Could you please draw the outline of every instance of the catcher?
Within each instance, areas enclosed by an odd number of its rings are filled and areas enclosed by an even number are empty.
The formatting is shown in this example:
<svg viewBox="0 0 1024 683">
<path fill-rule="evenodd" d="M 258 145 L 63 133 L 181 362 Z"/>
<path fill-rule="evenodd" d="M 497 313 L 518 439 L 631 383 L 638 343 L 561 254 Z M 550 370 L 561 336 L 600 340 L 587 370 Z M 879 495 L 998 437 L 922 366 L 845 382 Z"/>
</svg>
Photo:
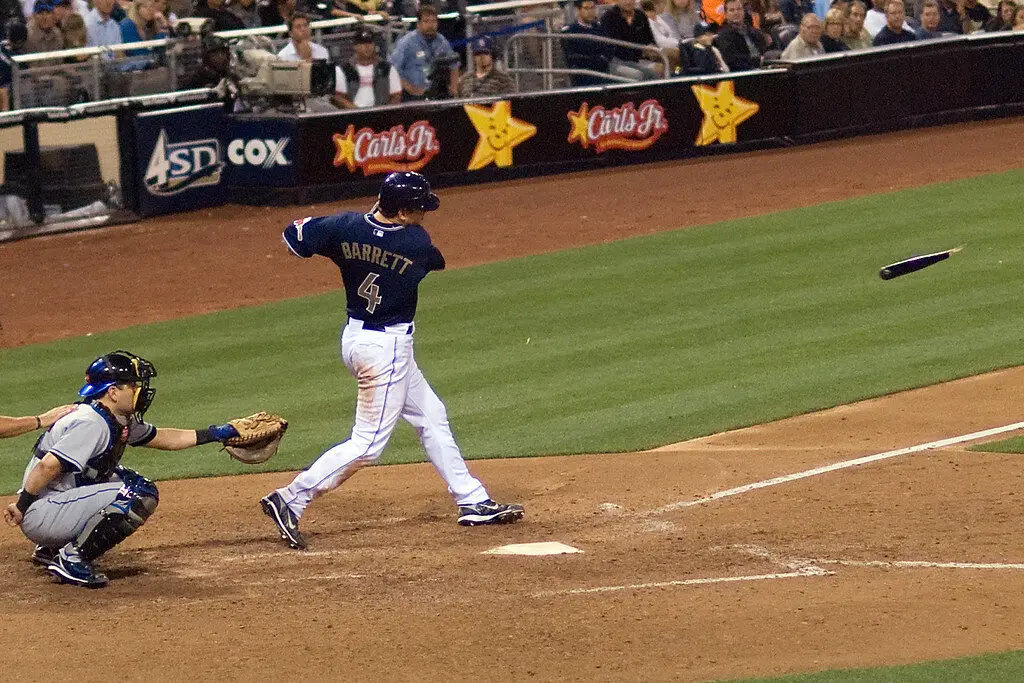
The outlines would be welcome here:
<svg viewBox="0 0 1024 683">
<path fill-rule="evenodd" d="M 84 399 L 72 412 L 56 421 L 38 440 L 25 472 L 18 501 L 7 506 L 4 513 L 8 525 L 19 526 L 26 537 L 37 545 L 31 559 L 65 583 L 93 588 L 105 585 L 109 579 L 94 568 L 92 562 L 136 531 L 154 513 L 158 503 L 158 490 L 153 482 L 119 463 L 127 446 L 142 446 L 164 450 L 180 450 L 212 442 L 221 442 L 232 456 L 247 462 L 261 462 L 275 453 L 288 423 L 266 412 L 201 429 L 157 428 L 143 419 L 156 394 L 149 381 L 158 374 L 152 363 L 134 354 L 119 350 L 99 357 L 87 367 L 85 384 L 78 393 Z"/>
</svg>

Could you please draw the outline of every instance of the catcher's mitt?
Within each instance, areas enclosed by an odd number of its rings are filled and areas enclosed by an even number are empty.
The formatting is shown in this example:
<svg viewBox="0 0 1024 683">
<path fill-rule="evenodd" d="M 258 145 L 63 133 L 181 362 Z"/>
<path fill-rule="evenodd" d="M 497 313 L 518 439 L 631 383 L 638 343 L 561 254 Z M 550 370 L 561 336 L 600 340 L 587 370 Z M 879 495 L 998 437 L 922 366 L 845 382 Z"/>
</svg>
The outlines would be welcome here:
<svg viewBox="0 0 1024 683">
<path fill-rule="evenodd" d="M 262 411 L 246 417 L 233 419 L 228 422 L 238 431 L 239 436 L 229 438 L 223 442 L 225 449 L 231 457 L 248 464 L 256 464 L 264 462 L 276 453 L 288 425 L 287 421 L 279 416 Z"/>
</svg>

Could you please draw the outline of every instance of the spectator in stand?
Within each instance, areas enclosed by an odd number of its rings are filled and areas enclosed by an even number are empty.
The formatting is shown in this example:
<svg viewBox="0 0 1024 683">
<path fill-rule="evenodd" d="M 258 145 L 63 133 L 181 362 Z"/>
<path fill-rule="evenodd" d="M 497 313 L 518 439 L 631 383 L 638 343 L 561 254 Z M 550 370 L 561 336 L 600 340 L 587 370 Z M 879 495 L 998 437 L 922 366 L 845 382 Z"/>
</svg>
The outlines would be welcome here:
<svg viewBox="0 0 1024 683">
<path fill-rule="evenodd" d="M 260 13 L 255 0 L 233 0 L 228 7 L 228 11 L 231 12 L 246 29 L 258 28 L 262 26 L 261 22 Z"/>
<path fill-rule="evenodd" d="M 787 46 L 781 55 L 781 59 L 787 61 L 797 61 L 823 55 L 825 51 L 821 43 L 821 38 L 823 30 L 820 19 L 814 13 L 807 13 L 801 18 L 799 34 Z"/>
<path fill-rule="evenodd" d="M 214 32 L 243 29 L 244 25 L 238 17 L 227 10 L 224 6 L 224 0 L 197 0 L 195 10 L 192 16 L 210 19 L 214 22 L 213 27 Z"/>
<path fill-rule="evenodd" d="M 697 0 L 668 0 L 665 10 L 660 16 L 670 29 L 673 40 L 677 46 L 680 42 L 694 37 L 694 27 L 701 22 L 700 11 Z"/>
<path fill-rule="evenodd" d="M 380 14 L 386 22 L 390 17 L 385 10 L 386 0 L 333 0 L 329 12 L 330 18 L 351 17 L 359 18 L 373 14 Z"/>
<path fill-rule="evenodd" d="M 162 39 L 168 37 L 169 24 L 166 18 L 157 9 L 155 0 L 135 0 L 127 12 L 127 17 L 120 22 L 123 43 L 127 43 Z"/>
<path fill-rule="evenodd" d="M 992 20 L 993 16 L 992 12 L 986 7 L 978 2 L 978 0 L 964 0 L 964 16 L 961 18 L 965 33 L 972 33 L 982 30 L 984 25 Z"/>
<path fill-rule="evenodd" d="M 1014 17 L 1013 31 L 1024 31 L 1024 6 L 1021 6 L 1016 9 Z"/>
<path fill-rule="evenodd" d="M 184 84 L 182 89 L 215 88 L 226 78 L 230 75 L 230 49 L 228 43 L 218 36 L 208 35 L 202 39 L 202 60 L 199 67 Z"/>
<path fill-rule="evenodd" d="M 438 33 L 439 22 L 436 8 L 432 5 L 424 3 L 417 10 L 417 29 L 404 34 L 393 46 L 390 61 L 398 71 L 403 89 L 403 101 L 413 101 L 434 98 L 444 98 L 447 90 L 447 96 L 454 96 L 458 93 L 459 81 L 458 58 L 447 39 Z"/>
<path fill-rule="evenodd" d="M 61 30 L 64 37 L 64 49 L 86 48 L 88 39 L 84 17 L 76 12 L 70 12 L 61 23 Z M 88 61 L 89 56 L 85 55 L 80 55 L 76 57 L 69 57 L 64 60 L 68 63 L 76 63 Z"/>
<path fill-rule="evenodd" d="M 843 10 L 835 7 L 827 11 L 825 19 L 824 33 L 821 37 L 821 43 L 826 53 L 831 53 L 844 51 L 848 49 L 847 45 L 843 42 L 842 38 L 846 23 Z"/>
<path fill-rule="evenodd" d="M 661 54 L 657 48 L 649 22 L 645 14 L 636 10 L 635 0 L 616 0 L 615 5 L 605 12 L 600 22 L 606 37 L 644 46 L 644 48 L 634 48 L 619 46 L 614 47 L 610 67 L 610 73 L 636 80 L 658 79 L 663 65 L 655 64 L 652 60 L 660 58 Z"/>
<path fill-rule="evenodd" d="M 312 34 L 309 15 L 296 11 L 291 17 L 288 23 L 290 42 L 278 52 L 277 57 L 283 60 L 296 62 L 303 61 L 310 62 L 317 59 L 330 61 L 328 50 L 322 45 L 311 40 Z"/>
<path fill-rule="evenodd" d="M 699 22 L 694 27 L 694 36 L 692 42 L 681 44 L 681 72 L 686 75 L 702 75 L 728 72 L 729 68 L 719 50 L 713 43 L 715 36 L 715 25 L 705 22 Z"/>
<path fill-rule="evenodd" d="M 760 28 L 761 32 L 768 36 L 773 35 L 773 31 L 778 27 L 787 23 L 779 5 L 779 0 L 768 0 L 765 10 Z"/>
<path fill-rule="evenodd" d="M 567 65 L 571 68 L 605 73 L 609 73 L 611 54 L 610 46 L 595 40 L 576 40 L 567 37 L 561 41 Z M 603 29 L 597 22 L 597 13 L 595 0 L 574 0 L 576 11 L 576 22 L 560 29 L 563 35 L 580 35 L 604 37 Z M 571 83 L 573 87 L 584 87 L 609 82 L 596 76 L 582 75 L 571 75 Z"/>
<path fill-rule="evenodd" d="M 492 55 L 493 49 L 493 40 L 489 37 L 483 36 L 474 40 L 472 44 L 473 66 L 460 80 L 459 93 L 460 97 L 477 97 L 509 94 L 515 92 L 515 86 L 511 78 L 505 73 L 495 68 Z"/>
<path fill-rule="evenodd" d="M 258 7 L 261 23 L 263 27 L 286 25 L 292 15 L 297 9 L 296 0 L 260 0 Z"/>
<path fill-rule="evenodd" d="M 745 10 L 742 0 L 726 0 L 725 7 L 726 23 L 718 33 L 715 42 L 730 71 L 745 71 L 760 68 L 762 56 L 766 48 L 766 42 L 763 35 L 748 25 L 745 18 Z"/>
<path fill-rule="evenodd" d="M 921 25 L 914 31 L 915 37 L 919 40 L 924 40 L 942 37 L 944 34 L 939 30 L 940 18 L 939 6 L 937 0 L 925 0 L 921 11 L 920 20 Z"/>
<path fill-rule="evenodd" d="M 984 30 L 991 32 L 1012 30 L 1013 25 L 1013 20 L 1017 8 L 1015 3 L 1011 0 L 1000 0 L 993 18 L 985 24 Z"/>
<path fill-rule="evenodd" d="M 854 50 L 871 48 L 873 39 L 864 26 L 866 14 L 866 6 L 862 0 L 854 0 L 850 5 L 843 36 L 843 40 L 849 49 Z"/>
<path fill-rule="evenodd" d="M 0 43 L 0 111 L 7 111 L 10 107 L 10 97 L 9 90 L 13 77 L 13 62 L 10 58 L 18 54 L 23 54 L 24 44 L 28 37 L 27 29 L 20 15 L 8 19 L 3 26 L 5 38 Z"/>
<path fill-rule="evenodd" d="M 670 73 L 674 73 L 680 62 L 679 38 L 673 36 L 672 30 L 664 18 L 662 13 L 665 8 L 666 0 L 641 0 L 641 9 L 647 18 L 654 36 L 656 46 L 668 60 Z"/>
<path fill-rule="evenodd" d="M 977 0 L 940 0 L 939 5 L 940 17 L 939 30 L 944 33 L 960 34 L 969 33 L 976 29 L 978 25 L 982 25 L 991 20 L 992 16 L 988 9 L 978 4 Z M 915 0 L 915 9 L 919 17 L 924 0 Z"/>
<path fill-rule="evenodd" d="M 902 0 L 888 0 L 886 7 L 886 13 L 887 23 L 873 39 L 873 45 L 877 47 L 905 42 L 915 41 L 915 35 L 904 27 L 905 19 L 905 10 Z"/>
<path fill-rule="evenodd" d="M 333 101 L 336 106 L 343 109 L 366 108 L 400 103 L 402 92 L 401 82 L 397 71 L 390 63 L 379 58 L 374 32 L 365 27 L 357 30 L 354 40 L 354 57 L 350 62 L 338 67 L 336 77 L 336 91 Z"/>
<path fill-rule="evenodd" d="M 115 4 L 115 0 L 92 0 L 93 7 L 85 17 L 88 39 L 88 46 L 93 47 L 119 44 L 121 40 L 121 30 L 117 21 L 113 19 L 112 14 Z"/>
<path fill-rule="evenodd" d="M 0 45 L 6 55 L 11 56 L 17 55 L 25 53 L 24 47 L 28 37 L 27 27 L 24 21 L 19 18 L 13 18 L 6 21 L 4 27 L 5 38 Z"/>
<path fill-rule="evenodd" d="M 873 6 L 867 11 L 863 26 L 873 39 L 886 23 L 885 6 L 888 0 L 871 0 Z"/>
<path fill-rule="evenodd" d="M 779 0 L 779 8 L 786 22 L 795 25 L 800 25 L 802 19 L 805 15 L 814 13 L 814 4 L 813 0 Z"/>
<path fill-rule="evenodd" d="M 78 13 L 84 16 L 88 11 L 88 5 L 82 0 L 73 3 L 72 0 L 55 0 L 52 4 L 55 23 L 59 26 L 63 26 L 65 18 L 71 14 Z"/>
<path fill-rule="evenodd" d="M 64 46 L 64 38 L 54 19 L 52 8 L 48 0 L 37 0 L 35 4 L 32 19 L 27 23 L 28 38 L 25 44 L 25 52 L 30 53 L 41 53 L 62 50 Z M 36 62 L 33 66 L 44 66 L 44 62 Z"/>
</svg>

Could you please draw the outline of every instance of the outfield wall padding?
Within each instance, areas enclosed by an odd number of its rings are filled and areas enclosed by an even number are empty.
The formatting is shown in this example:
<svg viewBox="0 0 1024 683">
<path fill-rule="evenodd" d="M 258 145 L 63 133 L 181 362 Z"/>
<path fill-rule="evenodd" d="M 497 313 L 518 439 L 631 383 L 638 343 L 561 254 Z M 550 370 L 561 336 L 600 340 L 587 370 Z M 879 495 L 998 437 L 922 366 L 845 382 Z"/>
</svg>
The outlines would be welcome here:
<svg viewBox="0 0 1024 683">
<path fill-rule="evenodd" d="M 134 187 L 125 192 L 141 215 L 184 211 L 226 200 L 250 204 L 295 204 L 373 194 L 384 174 L 393 170 L 420 170 L 438 185 L 458 185 L 795 144 L 930 125 L 1024 113 L 1024 33 L 999 33 L 959 37 L 827 56 L 746 73 L 509 96 L 503 99 L 438 101 L 419 105 L 299 116 L 224 114 L 207 107 L 199 116 L 180 112 L 147 113 L 142 123 L 132 113 L 119 122 L 123 148 L 136 157 Z M 208 162 L 211 140 L 217 143 L 218 183 L 212 183 Z M 158 184 L 138 170 L 159 168 Z"/>
</svg>

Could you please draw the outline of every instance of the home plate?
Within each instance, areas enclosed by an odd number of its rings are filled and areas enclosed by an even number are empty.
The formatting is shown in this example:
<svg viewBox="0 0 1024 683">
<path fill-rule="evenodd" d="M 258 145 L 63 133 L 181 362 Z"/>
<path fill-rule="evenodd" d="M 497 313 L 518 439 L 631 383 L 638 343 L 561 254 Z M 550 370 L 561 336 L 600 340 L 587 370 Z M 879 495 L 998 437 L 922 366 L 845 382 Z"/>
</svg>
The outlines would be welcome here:
<svg viewBox="0 0 1024 683">
<path fill-rule="evenodd" d="M 563 554 L 580 553 L 584 551 L 559 542 L 535 542 L 533 543 L 526 543 L 505 545 L 484 551 L 480 554 L 505 555 L 520 555 L 539 556 Z"/>
</svg>

